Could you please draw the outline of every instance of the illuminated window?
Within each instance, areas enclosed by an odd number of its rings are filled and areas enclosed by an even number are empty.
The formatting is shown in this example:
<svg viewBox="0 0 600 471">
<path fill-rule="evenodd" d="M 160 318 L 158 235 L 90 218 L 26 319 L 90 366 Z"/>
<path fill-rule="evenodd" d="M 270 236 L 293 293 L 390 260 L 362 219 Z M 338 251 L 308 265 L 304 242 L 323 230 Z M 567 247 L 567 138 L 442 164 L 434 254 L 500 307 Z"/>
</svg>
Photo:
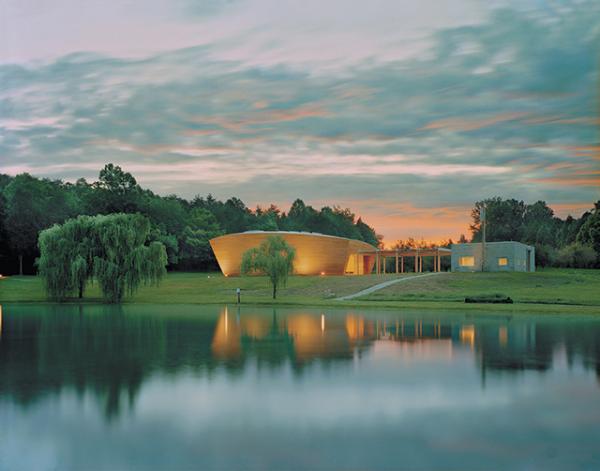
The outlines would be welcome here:
<svg viewBox="0 0 600 471">
<path fill-rule="evenodd" d="M 462 266 L 464 266 L 471 267 L 475 265 L 475 260 L 474 256 L 464 256 L 459 258 L 459 265 Z"/>
<path fill-rule="evenodd" d="M 508 258 L 504 257 L 500 257 L 499 259 L 498 257 L 498 266 L 507 266 L 508 264 Z"/>
</svg>

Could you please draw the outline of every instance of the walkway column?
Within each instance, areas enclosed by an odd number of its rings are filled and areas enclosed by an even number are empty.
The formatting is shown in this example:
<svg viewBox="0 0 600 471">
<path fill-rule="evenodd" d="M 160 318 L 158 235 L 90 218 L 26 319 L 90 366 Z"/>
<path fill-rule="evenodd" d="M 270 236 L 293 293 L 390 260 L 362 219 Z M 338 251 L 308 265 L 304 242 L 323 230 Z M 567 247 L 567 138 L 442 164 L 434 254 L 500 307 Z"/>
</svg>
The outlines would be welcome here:
<svg viewBox="0 0 600 471">
<path fill-rule="evenodd" d="M 397 275 L 399 272 L 399 259 L 398 250 L 396 250 L 395 259 L 395 269 Z"/>
<path fill-rule="evenodd" d="M 378 276 L 380 269 L 380 262 L 379 257 L 379 253 L 377 250 L 376 255 L 376 273 Z"/>
<path fill-rule="evenodd" d="M 415 273 L 419 272 L 418 271 L 418 251 L 417 252 L 416 250 L 414 259 Z"/>
<path fill-rule="evenodd" d="M 386 272 L 386 259 L 387 261 L 385 254 L 382 258 L 383 264 L 382 263 L 383 267 L 382 273 L 385 274 Z"/>
<path fill-rule="evenodd" d="M 404 256 L 402 256 L 401 259 L 401 273 L 404 273 Z"/>
</svg>

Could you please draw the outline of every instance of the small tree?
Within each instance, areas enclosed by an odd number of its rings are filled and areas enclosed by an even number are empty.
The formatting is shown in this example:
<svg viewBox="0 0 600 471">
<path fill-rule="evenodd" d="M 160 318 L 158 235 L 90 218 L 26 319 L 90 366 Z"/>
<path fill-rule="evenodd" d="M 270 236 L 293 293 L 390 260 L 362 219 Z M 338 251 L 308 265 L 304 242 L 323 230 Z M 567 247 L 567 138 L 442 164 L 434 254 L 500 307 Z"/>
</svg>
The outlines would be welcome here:
<svg viewBox="0 0 600 471">
<path fill-rule="evenodd" d="M 259 273 L 268 276 L 271 282 L 273 289 L 273 299 L 276 299 L 277 290 L 278 286 L 286 286 L 288 276 L 293 270 L 293 263 L 295 255 L 295 251 L 281 236 L 271 236 L 261 243 L 259 247 L 248 250 L 243 255 L 241 268 L 242 274 Z"/>
<path fill-rule="evenodd" d="M 596 260 L 596 253 L 593 248 L 593 247 L 575 242 L 564 247 L 557 252 L 556 264 L 561 267 L 574 268 L 589 268 L 593 267 Z"/>
</svg>

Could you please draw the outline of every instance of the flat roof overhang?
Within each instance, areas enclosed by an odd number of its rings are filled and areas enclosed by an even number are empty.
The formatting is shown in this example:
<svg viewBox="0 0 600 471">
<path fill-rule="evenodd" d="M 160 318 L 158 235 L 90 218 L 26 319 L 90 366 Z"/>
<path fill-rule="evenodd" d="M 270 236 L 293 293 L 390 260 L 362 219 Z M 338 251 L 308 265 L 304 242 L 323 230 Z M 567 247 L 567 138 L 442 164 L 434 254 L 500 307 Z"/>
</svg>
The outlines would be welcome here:
<svg viewBox="0 0 600 471">
<path fill-rule="evenodd" d="M 441 247 L 439 248 L 408 249 L 391 249 L 363 250 L 359 251 L 360 254 L 371 254 L 375 255 L 378 254 L 384 257 L 393 257 L 398 256 L 403 257 L 426 256 L 451 256 L 451 249 Z"/>
</svg>

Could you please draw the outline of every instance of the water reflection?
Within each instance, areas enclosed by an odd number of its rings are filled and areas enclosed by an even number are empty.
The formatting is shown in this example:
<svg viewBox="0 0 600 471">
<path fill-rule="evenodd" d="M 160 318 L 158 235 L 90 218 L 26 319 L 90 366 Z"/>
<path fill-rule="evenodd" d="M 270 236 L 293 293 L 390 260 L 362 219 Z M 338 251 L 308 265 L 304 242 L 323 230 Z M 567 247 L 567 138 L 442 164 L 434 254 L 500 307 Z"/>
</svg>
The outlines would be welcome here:
<svg viewBox="0 0 600 471">
<path fill-rule="evenodd" d="M 25 407 L 42 396 L 70 387 L 80 395 L 87 389 L 91 389 L 102 404 L 106 417 L 111 418 L 132 405 L 145 379 L 157 371 L 172 375 L 183 369 L 209 374 L 220 366 L 233 375 L 241 373 L 249 361 L 259 368 L 280 368 L 288 363 L 297 375 L 310 363 L 348 362 L 360 357 L 378 343 L 391 342 L 405 347 L 395 350 L 395 355 L 421 357 L 432 352 L 451 358 L 456 349 L 471 351 L 482 375 L 493 371 L 550 370 L 557 355 L 563 356 L 568 365 L 579 364 L 600 376 L 600 322 L 592 318 L 536 318 L 524 316 L 473 316 L 378 312 L 365 314 L 330 311 L 183 307 L 174 312 L 164 307 L 66 306 L 13 306 L 0 311 L 0 395 L 10 397 Z"/>
<path fill-rule="evenodd" d="M 580 462 L 588 466 L 598 459 L 592 439 L 600 432 L 600 319 L 593 317 L 504 315 L 498 316 L 451 313 L 359 311 L 202 306 L 113 306 L 7 305 L 0 312 L 0 419 L 11 426 L 0 429 L 0 468 L 85 468 L 91 454 L 100 468 L 316 468 L 395 468 L 395 455 L 412 468 L 480 468 L 484 458 L 499 468 L 511 468 L 516 456 L 563 467 L 570 461 L 553 461 L 556 447 L 569 447 Z M 29 449 L 41 433 L 46 447 Z M 282 466 L 283 455 L 296 465 Z M 35 460 L 21 467 L 24 456 Z M 235 454 L 226 446 L 236 442 Z"/>
</svg>

